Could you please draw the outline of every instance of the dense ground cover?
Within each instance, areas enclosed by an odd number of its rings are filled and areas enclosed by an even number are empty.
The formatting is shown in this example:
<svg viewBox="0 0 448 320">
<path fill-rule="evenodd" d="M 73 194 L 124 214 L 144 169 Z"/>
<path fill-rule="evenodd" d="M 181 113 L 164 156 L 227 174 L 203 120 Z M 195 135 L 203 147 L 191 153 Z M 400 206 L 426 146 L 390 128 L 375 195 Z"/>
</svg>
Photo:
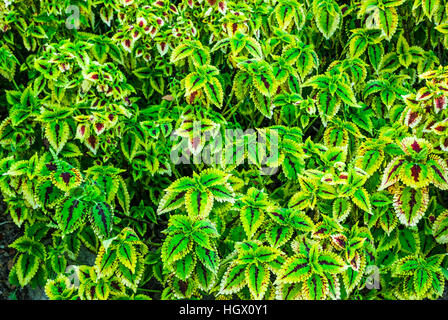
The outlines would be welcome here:
<svg viewBox="0 0 448 320">
<path fill-rule="evenodd" d="M 50 299 L 434 299 L 442 297 L 448 272 L 446 258 L 448 238 L 448 71 L 446 65 L 448 38 L 448 4 L 441 0 L 373 0 L 351 1 L 320 0 L 174 1 L 113 0 L 101 1 L 4 1 L 0 5 L 0 188 L 5 208 L 2 227 L 15 233 L 1 238 L 12 242 L 0 252 L 7 258 L 8 288 L 43 288 Z M 79 257 L 88 251 L 95 257 L 91 262 Z M 21 232 L 7 226 L 13 222 Z"/>
</svg>

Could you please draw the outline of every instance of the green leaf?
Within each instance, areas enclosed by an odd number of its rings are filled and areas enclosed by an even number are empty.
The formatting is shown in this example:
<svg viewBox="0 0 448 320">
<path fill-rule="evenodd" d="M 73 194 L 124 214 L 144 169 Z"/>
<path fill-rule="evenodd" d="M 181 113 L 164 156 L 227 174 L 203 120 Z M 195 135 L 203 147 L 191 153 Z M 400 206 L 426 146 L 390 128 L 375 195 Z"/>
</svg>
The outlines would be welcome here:
<svg viewBox="0 0 448 320">
<path fill-rule="evenodd" d="M 380 26 L 385 35 L 386 39 L 390 40 L 395 33 L 397 29 L 398 25 L 398 15 L 395 7 L 390 7 L 388 8 L 380 9 L 379 12 L 379 20 Z"/>
<path fill-rule="evenodd" d="M 448 23 L 443 23 L 438 25 L 434 28 L 438 31 L 443 34 L 448 34 Z"/>
<path fill-rule="evenodd" d="M 357 167 L 365 171 L 368 175 L 372 175 L 374 172 L 378 170 L 382 163 L 384 158 L 384 153 L 380 150 L 373 149 L 371 150 L 365 150 L 367 151 L 361 153 L 359 157 L 357 158 L 355 163 L 356 167 Z"/>
<path fill-rule="evenodd" d="M 221 108 L 223 102 L 224 94 L 221 83 L 220 82 L 217 78 L 213 78 L 203 86 L 206 94 L 209 101 L 209 102 L 213 104 L 219 108 Z"/>
<path fill-rule="evenodd" d="M 219 237 L 219 234 L 214 224 L 208 220 L 200 220 L 195 223 L 194 228 L 201 231 L 201 233 L 203 233 L 210 237 Z"/>
<path fill-rule="evenodd" d="M 324 300 L 329 290 L 327 277 L 316 274 L 312 274 L 306 281 L 306 285 L 303 288 L 303 294 L 305 299 L 310 300 Z"/>
<path fill-rule="evenodd" d="M 191 55 L 194 51 L 195 50 L 194 47 L 190 46 L 187 44 L 181 44 L 175 48 L 172 52 L 170 60 L 171 63 L 176 63 L 176 62 L 185 58 Z"/>
<path fill-rule="evenodd" d="M 282 29 L 286 29 L 293 20 L 295 9 L 287 4 L 279 3 L 275 8 L 275 17 L 279 25 Z"/>
<path fill-rule="evenodd" d="M 117 254 L 117 250 L 113 249 L 110 246 L 107 250 L 103 247 L 101 247 L 95 261 L 95 267 L 98 273 L 103 275 L 105 276 L 109 276 L 113 274 L 117 267 L 118 263 Z"/>
<path fill-rule="evenodd" d="M 197 231 L 191 234 L 191 237 L 198 245 L 211 249 L 211 246 L 209 237 L 203 232 L 198 231 L 200 230 L 195 230 Z"/>
<path fill-rule="evenodd" d="M 106 239 L 110 238 L 112 230 L 113 224 L 113 211 L 109 204 L 104 202 L 100 202 L 93 205 L 91 209 L 90 216 L 92 225 L 94 230 L 98 237 L 102 239 Z"/>
<path fill-rule="evenodd" d="M 266 238 L 269 244 L 274 247 L 280 247 L 286 243 L 292 236 L 293 235 L 293 231 L 291 228 L 282 226 L 272 226 L 266 233 Z"/>
<path fill-rule="evenodd" d="M 211 193 L 213 196 L 214 200 L 216 200 L 219 202 L 227 201 L 228 202 L 234 202 L 235 194 L 232 189 L 229 185 L 216 185 L 208 188 L 208 189 Z"/>
<path fill-rule="evenodd" d="M 277 299 L 286 300 L 296 300 L 299 298 L 301 289 L 301 285 L 296 283 L 291 283 L 293 284 L 279 284 L 277 287 Z"/>
<path fill-rule="evenodd" d="M 336 114 L 339 110 L 340 106 L 340 100 L 337 96 L 333 96 L 329 91 L 321 91 L 318 95 L 317 100 L 318 98 L 318 102 L 317 106 L 319 113 L 321 116 L 324 123 L 325 124 L 336 115 Z"/>
<path fill-rule="evenodd" d="M 361 112 L 352 113 L 351 118 L 354 124 L 368 132 L 371 133 L 373 129 L 373 124 L 371 118 L 371 114 L 367 112 Z"/>
<path fill-rule="evenodd" d="M 62 161 L 57 161 L 57 170 L 51 172 L 51 180 L 55 186 L 63 191 L 68 191 L 79 186 L 82 183 L 83 179 L 78 169 L 73 167 L 67 163 Z"/>
<path fill-rule="evenodd" d="M 439 0 L 423 0 L 421 1 L 422 5 L 422 9 L 424 14 L 431 20 L 432 16 L 436 13 L 439 7 Z"/>
<path fill-rule="evenodd" d="M 244 229 L 248 238 L 251 239 L 255 233 L 264 221 L 264 215 L 262 211 L 260 209 L 251 207 L 250 206 L 246 206 L 240 210 L 240 218 Z"/>
<path fill-rule="evenodd" d="M 298 210 L 303 210 L 308 207 L 310 206 L 311 202 L 310 195 L 305 192 L 301 191 L 292 196 L 288 204 L 289 207 Z"/>
<path fill-rule="evenodd" d="M 52 280 L 48 280 L 45 286 L 45 292 L 50 300 L 69 300 L 74 291 L 69 279 L 65 276 L 61 274 L 56 279 Z"/>
<path fill-rule="evenodd" d="M 118 265 L 117 274 L 118 277 L 122 283 L 124 285 L 130 288 L 134 291 L 136 291 L 139 283 L 142 277 L 144 271 L 144 267 L 142 263 L 137 263 L 135 272 L 127 268 L 123 265 L 121 264 Z"/>
<path fill-rule="evenodd" d="M 400 36 L 397 43 L 397 52 L 400 63 L 404 66 L 407 67 L 412 63 L 412 56 L 410 52 L 410 48 L 409 45 L 406 40 L 403 36 Z"/>
<path fill-rule="evenodd" d="M 135 69 L 133 72 L 134 75 L 138 78 L 143 80 L 151 78 L 154 72 L 154 71 L 152 68 L 148 67 L 140 67 L 142 68 Z"/>
<path fill-rule="evenodd" d="M 413 274 L 414 271 L 418 269 L 420 264 L 419 263 L 413 256 L 408 256 L 406 257 L 401 259 L 395 262 L 393 266 L 394 266 L 394 271 L 399 275 L 408 275 Z"/>
<path fill-rule="evenodd" d="M 193 62 L 196 66 L 204 66 L 209 64 L 210 62 L 210 56 L 208 47 L 202 47 L 202 45 L 201 44 L 201 48 L 195 48 L 191 55 L 191 58 Z"/>
<path fill-rule="evenodd" d="M 186 95 L 190 95 L 190 94 L 203 88 L 206 84 L 207 80 L 200 75 L 195 73 L 190 73 L 185 79 L 185 81 Z"/>
<path fill-rule="evenodd" d="M 372 205 L 376 207 L 389 207 L 389 204 L 393 203 L 392 202 L 392 201 L 388 196 L 386 192 L 377 192 L 372 195 L 371 200 Z"/>
<path fill-rule="evenodd" d="M 433 226 L 432 227 L 432 234 L 437 242 L 443 244 L 448 243 L 448 210 L 445 210 L 440 214 L 434 222 Z"/>
<path fill-rule="evenodd" d="M 67 142 L 69 138 L 70 132 L 70 127 L 66 121 L 53 121 L 46 124 L 45 129 L 45 136 L 48 140 L 50 144 L 57 153 L 61 151 Z"/>
<path fill-rule="evenodd" d="M 329 252 L 325 252 L 323 253 L 322 253 L 318 256 L 317 263 L 322 271 L 326 273 L 335 274 L 341 273 L 343 270 L 345 266 L 345 264 L 341 258 L 337 255 L 333 253 Z"/>
<path fill-rule="evenodd" d="M 131 132 L 127 132 L 123 137 L 120 142 L 121 148 L 122 151 L 124 156 L 130 161 L 135 157 L 139 144 L 139 142 L 135 134 Z"/>
<path fill-rule="evenodd" d="M 200 264 L 196 264 L 196 268 L 194 272 L 195 279 L 197 280 L 197 284 L 200 289 L 205 291 L 208 292 L 213 286 L 215 284 L 216 278 L 215 274 L 204 266 L 205 265 L 198 263 Z"/>
<path fill-rule="evenodd" d="M 137 252 L 135 248 L 135 247 L 128 243 L 123 242 L 118 246 L 117 251 L 117 255 L 120 262 L 129 269 L 133 272 L 135 272 L 137 261 Z"/>
<path fill-rule="evenodd" d="M 428 188 L 414 189 L 410 187 L 405 187 L 398 191 L 394 196 L 394 208 L 398 218 L 401 223 L 407 226 L 414 226 L 418 223 L 425 213 L 428 206 L 429 201 Z"/>
<path fill-rule="evenodd" d="M 219 258 L 217 252 L 201 246 L 196 246 L 196 250 L 195 248 L 196 255 L 201 262 L 204 266 L 215 274 L 216 274 L 219 266 Z"/>
<path fill-rule="evenodd" d="M 440 158 L 436 157 L 432 157 L 427 161 L 426 166 L 428 167 L 429 171 L 429 175 L 433 184 L 440 189 L 444 190 L 448 189 L 448 168 Z"/>
<path fill-rule="evenodd" d="M 280 250 L 275 248 L 264 246 L 260 246 L 255 250 L 254 254 L 257 260 L 263 264 L 268 263 L 274 260 L 281 254 Z"/>
<path fill-rule="evenodd" d="M 395 211 L 389 210 L 391 209 L 386 209 L 385 211 L 384 209 L 380 218 L 380 224 L 384 231 L 388 234 L 390 234 L 395 228 L 398 222 L 398 220 L 394 212 Z"/>
<path fill-rule="evenodd" d="M 428 167 L 424 164 L 408 162 L 403 168 L 401 174 L 401 180 L 404 184 L 413 188 L 420 188 L 428 186 L 430 182 L 430 178 L 428 172 Z"/>
<path fill-rule="evenodd" d="M 192 244 L 189 238 L 183 234 L 177 234 L 172 236 L 168 236 L 164 242 L 162 248 L 162 261 L 167 264 L 171 264 L 182 258 L 191 251 Z"/>
<path fill-rule="evenodd" d="M 68 143 L 65 144 L 64 148 L 60 151 L 61 156 L 68 158 L 77 157 L 82 155 L 82 153 L 80 149 L 76 144 L 68 142 Z"/>
<path fill-rule="evenodd" d="M 67 265 L 67 261 L 64 255 L 56 253 L 52 255 L 51 254 L 50 260 L 51 266 L 54 272 L 58 273 L 56 274 L 61 274 L 65 272 Z"/>
<path fill-rule="evenodd" d="M 247 267 L 246 272 L 246 281 L 250 292 L 253 299 L 258 300 L 262 299 L 267 289 L 269 282 L 269 277 L 270 273 L 266 265 L 253 263 Z"/>
<path fill-rule="evenodd" d="M 193 254 L 190 253 L 186 255 L 186 256 L 179 260 L 175 262 L 175 266 L 174 267 L 175 273 L 178 278 L 185 281 L 186 279 L 190 277 L 195 267 L 196 263 L 196 259 L 195 259 Z"/>
<path fill-rule="evenodd" d="M 391 73 L 398 69 L 401 65 L 397 55 L 395 52 L 390 52 L 382 57 L 380 65 L 380 68 L 378 72 L 385 73 Z"/>
<path fill-rule="evenodd" d="M 46 253 L 45 246 L 41 243 L 32 239 L 27 238 L 26 236 L 22 236 L 8 246 L 15 249 L 19 252 L 24 253 L 28 253 L 35 256 L 40 259 L 44 260 L 46 256 Z"/>
<path fill-rule="evenodd" d="M 411 230 L 407 229 L 404 229 L 399 231 L 399 239 L 400 247 L 404 252 L 413 253 L 418 252 L 419 248 L 418 235 L 415 235 Z"/>
<path fill-rule="evenodd" d="M 432 283 L 431 287 L 432 289 L 439 297 L 443 295 L 444 290 L 445 282 L 444 276 L 442 272 L 432 272 Z"/>
<path fill-rule="evenodd" d="M 45 224 L 47 223 L 40 222 L 36 222 L 26 227 L 25 231 L 25 235 L 26 237 L 34 239 L 35 241 L 39 241 L 46 236 L 46 235 L 50 228 Z"/>
<path fill-rule="evenodd" d="M 349 44 L 350 54 L 351 58 L 356 58 L 360 56 L 364 53 L 367 48 L 368 43 L 365 37 L 359 36 L 354 36 L 350 42 Z"/>
<path fill-rule="evenodd" d="M 69 234 L 76 230 L 79 226 L 83 223 L 85 215 L 87 211 L 87 204 L 85 201 L 74 198 L 68 198 L 62 202 L 61 206 L 57 209 L 56 219 L 58 222 L 59 226 L 64 234 Z"/>
<path fill-rule="evenodd" d="M 237 292 L 241 290 L 246 284 L 247 279 L 246 274 L 246 265 L 233 262 L 228 268 L 223 277 L 220 287 L 220 294 L 232 294 Z"/>
<path fill-rule="evenodd" d="M 349 86 L 345 84 L 339 83 L 336 90 L 336 94 L 340 97 L 343 102 L 350 106 L 356 107 L 357 105 L 356 99 L 352 90 Z"/>
<path fill-rule="evenodd" d="M 376 71 L 379 69 L 380 63 L 382 59 L 384 54 L 384 50 L 382 44 L 380 43 L 376 43 L 378 44 L 372 44 L 368 46 L 368 52 L 369 60 L 372 66 L 375 70 Z"/>
<path fill-rule="evenodd" d="M 326 39 L 329 39 L 334 33 L 337 29 L 339 25 L 341 18 L 341 11 L 337 3 L 333 1 L 329 1 L 321 2 L 316 1 L 313 3 L 320 3 L 321 5 L 314 9 L 316 25 L 321 33 L 323 34 Z"/>
<path fill-rule="evenodd" d="M 369 213 L 372 213 L 372 209 L 370 201 L 370 195 L 367 191 L 367 190 L 363 188 L 360 188 L 356 190 L 352 196 L 352 199 L 355 204 L 360 208 L 365 211 Z"/>
<path fill-rule="evenodd" d="M 303 79 L 308 75 L 310 74 L 313 68 L 318 68 L 318 59 L 316 53 L 313 51 L 302 51 L 300 55 L 298 56 L 297 61 L 297 68 L 301 79 Z"/>
<path fill-rule="evenodd" d="M 233 55 L 237 56 L 239 53 L 240 52 L 244 49 L 247 37 L 247 36 L 242 33 L 238 32 L 230 39 L 230 46 L 232 50 Z"/>
<path fill-rule="evenodd" d="M 343 275 L 343 281 L 347 292 L 351 292 L 359 283 L 361 280 L 364 273 L 365 265 L 365 259 L 363 258 L 362 262 L 361 260 L 361 265 L 358 270 L 354 270 L 353 268 L 347 268 L 344 273 L 343 271 L 342 277 Z"/>
<path fill-rule="evenodd" d="M 208 216 L 213 206 L 214 199 L 212 194 L 209 190 L 203 191 L 192 189 L 186 193 L 185 198 L 186 208 L 189 216 L 195 218 L 204 218 Z"/>
<path fill-rule="evenodd" d="M 431 271 L 421 267 L 420 267 L 415 271 L 414 276 L 414 288 L 417 295 L 422 295 L 428 290 L 432 283 L 432 275 Z"/>
<path fill-rule="evenodd" d="M 288 224 L 288 218 L 291 213 L 292 210 L 288 209 L 280 208 L 278 208 L 268 213 L 271 219 L 272 219 L 276 222 L 275 223 L 285 226 L 289 225 Z"/>
<path fill-rule="evenodd" d="M 300 254 L 287 259 L 286 261 L 282 266 L 278 274 L 277 281 L 279 283 L 296 283 L 308 279 L 312 273 L 310 263 L 309 265 L 308 260 L 304 255 Z"/>
<path fill-rule="evenodd" d="M 404 159 L 400 157 L 396 157 L 387 165 L 384 171 L 380 187 L 379 186 L 378 191 L 383 190 L 399 181 L 401 173 L 405 163 L 406 163 Z"/>
<path fill-rule="evenodd" d="M 343 198 L 338 198 L 333 202 L 332 213 L 333 218 L 340 222 L 343 222 L 351 211 L 351 207 L 350 202 Z"/>
<path fill-rule="evenodd" d="M 18 259 L 15 265 L 16 267 L 17 277 L 21 286 L 23 287 L 28 284 L 38 271 L 40 259 L 34 255 L 26 254 L 21 254 Z"/>
<path fill-rule="evenodd" d="M 304 87 L 311 86 L 316 89 L 323 89 L 328 90 L 330 83 L 330 77 L 323 75 L 317 75 L 308 79 L 302 86 Z"/>
<path fill-rule="evenodd" d="M 263 57 L 262 49 L 260 44 L 253 38 L 252 37 L 248 37 L 246 40 L 246 42 L 245 47 L 254 58 L 258 59 L 262 59 Z"/>
<path fill-rule="evenodd" d="M 313 230 L 314 230 L 314 226 L 315 226 L 311 218 L 306 215 L 307 214 L 294 212 L 295 213 L 291 214 L 290 221 L 290 226 L 297 230 L 304 232 L 309 232 Z"/>
<path fill-rule="evenodd" d="M 118 187 L 116 195 L 118 202 L 121 207 L 126 214 L 129 213 L 130 207 L 130 201 L 131 201 L 127 186 L 125 182 L 121 176 L 117 176 L 118 182 Z"/>
<path fill-rule="evenodd" d="M 269 97 L 273 95 L 275 89 L 275 80 L 274 75 L 270 69 L 269 71 L 258 74 L 252 76 L 253 84 L 258 90 L 262 95 Z"/>
<path fill-rule="evenodd" d="M 83 227 L 80 234 L 79 235 L 82 242 L 89 250 L 93 251 L 97 251 L 98 244 L 98 240 L 92 228 L 88 225 Z"/>
</svg>

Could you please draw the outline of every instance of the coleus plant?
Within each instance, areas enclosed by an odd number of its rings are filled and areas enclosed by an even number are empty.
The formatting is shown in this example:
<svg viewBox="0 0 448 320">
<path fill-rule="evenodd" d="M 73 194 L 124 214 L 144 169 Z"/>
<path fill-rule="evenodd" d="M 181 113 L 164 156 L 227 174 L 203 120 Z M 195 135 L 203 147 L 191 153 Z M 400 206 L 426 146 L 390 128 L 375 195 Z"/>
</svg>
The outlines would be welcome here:
<svg viewBox="0 0 448 320">
<path fill-rule="evenodd" d="M 443 294 L 447 272 L 448 214 L 448 73 L 446 68 L 448 41 L 448 20 L 445 1 L 365 0 L 361 1 L 301 0 L 195 0 L 19 1 L 0 2 L 0 191 L 6 209 L 1 217 L 9 216 L 22 233 L 10 246 L 18 252 L 8 278 L 13 285 L 43 288 L 49 299 L 85 299 L 436 299 Z M 95 257 L 89 262 L 81 259 L 86 251 Z"/>
</svg>

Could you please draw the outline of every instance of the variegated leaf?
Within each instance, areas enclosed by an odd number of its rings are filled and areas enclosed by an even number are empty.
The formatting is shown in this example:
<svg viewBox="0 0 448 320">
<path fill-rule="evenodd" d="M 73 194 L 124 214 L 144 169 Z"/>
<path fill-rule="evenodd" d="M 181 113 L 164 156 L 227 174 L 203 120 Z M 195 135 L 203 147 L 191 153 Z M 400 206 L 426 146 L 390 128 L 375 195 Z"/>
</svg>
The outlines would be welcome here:
<svg viewBox="0 0 448 320">
<path fill-rule="evenodd" d="M 211 191 L 207 190 L 206 191 L 202 191 L 195 189 L 191 189 L 186 193 L 185 198 L 185 202 L 187 211 L 190 217 L 203 218 L 207 217 L 211 210 L 213 206 L 214 199 Z"/>
<path fill-rule="evenodd" d="M 394 201 L 393 205 L 398 218 L 403 225 L 410 226 L 415 226 L 421 219 L 425 213 L 428 206 L 429 200 L 428 189 L 426 188 L 414 189 L 410 187 L 405 187 L 398 190 L 394 196 Z"/>
<path fill-rule="evenodd" d="M 220 294 L 230 294 L 235 293 L 241 290 L 245 286 L 247 282 L 246 273 L 246 265 L 234 262 L 229 266 L 222 279 L 220 287 Z"/>
<path fill-rule="evenodd" d="M 253 263 L 246 268 L 246 279 L 247 285 L 252 296 L 256 300 L 261 300 L 266 292 L 269 282 L 270 271 L 265 264 L 259 264 Z"/>
<path fill-rule="evenodd" d="M 328 281 L 326 277 L 313 273 L 306 281 L 306 285 L 303 286 L 302 293 L 305 299 L 310 300 L 324 300 L 328 293 L 329 289 L 328 285 Z"/>
<path fill-rule="evenodd" d="M 277 277 L 277 283 L 296 283 L 308 279 L 312 273 L 312 270 L 307 258 L 303 255 L 300 254 L 295 256 L 291 257 L 285 261 L 280 270 Z"/>
</svg>

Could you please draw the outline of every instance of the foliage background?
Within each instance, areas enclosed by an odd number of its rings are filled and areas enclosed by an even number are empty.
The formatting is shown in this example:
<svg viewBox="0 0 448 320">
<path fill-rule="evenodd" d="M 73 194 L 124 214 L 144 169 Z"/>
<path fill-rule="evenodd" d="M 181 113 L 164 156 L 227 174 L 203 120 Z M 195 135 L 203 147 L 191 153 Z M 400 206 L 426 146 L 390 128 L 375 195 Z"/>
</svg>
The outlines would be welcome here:
<svg viewBox="0 0 448 320">
<path fill-rule="evenodd" d="M 10 245 L 17 253 L 8 281 L 17 286 L 43 287 L 51 299 L 180 299 L 184 298 L 299 299 L 434 299 L 442 295 L 446 276 L 446 244 L 448 240 L 448 144 L 446 56 L 448 25 L 445 1 L 372 0 L 354 1 L 315 0 L 311 1 L 141 1 L 137 0 L 79 1 L 5 1 L 0 4 L 0 113 L 0 188 L 10 216 L 25 234 Z M 172 164 L 172 150 L 189 150 L 190 156 L 208 151 L 219 154 L 218 136 L 234 162 Z M 278 145 L 278 157 L 264 153 L 251 133 L 236 141 L 223 135 L 226 129 L 254 129 L 267 145 Z M 77 264 L 79 251 L 88 249 L 97 257 L 93 266 Z M 261 174 L 263 167 L 280 170 Z M 202 133 L 199 141 L 193 132 Z"/>
</svg>

